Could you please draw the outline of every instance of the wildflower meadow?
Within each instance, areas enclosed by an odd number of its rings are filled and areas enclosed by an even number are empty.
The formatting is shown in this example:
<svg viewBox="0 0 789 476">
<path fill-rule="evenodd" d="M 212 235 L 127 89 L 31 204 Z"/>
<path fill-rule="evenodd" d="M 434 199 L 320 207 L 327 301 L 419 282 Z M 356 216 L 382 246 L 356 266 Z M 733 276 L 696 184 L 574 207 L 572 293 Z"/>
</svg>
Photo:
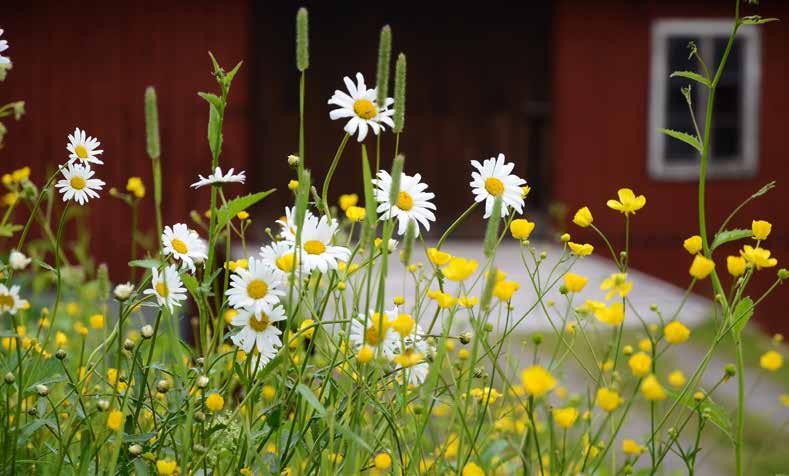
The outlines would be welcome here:
<svg viewBox="0 0 789 476">
<path fill-rule="evenodd" d="M 764 353 L 747 352 L 742 336 L 751 318 L 789 276 L 770 251 L 771 217 L 749 217 L 747 204 L 774 190 L 774 182 L 754 192 L 727 216 L 710 216 L 705 188 L 717 86 L 740 28 L 772 28 L 774 19 L 740 15 L 739 0 L 723 57 L 704 59 L 692 43 L 687 51 L 703 72 L 678 71 L 694 129 L 662 131 L 698 154 L 698 227 L 686 230 L 687 285 L 683 299 L 638 310 L 629 293 L 640 286 L 631 269 L 640 258 L 630 250 L 630 237 L 639 233 L 639 212 L 650 205 L 648 197 L 624 184 L 613 184 L 607 203 L 575 203 L 569 232 L 552 236 L 560 255 L 550 257 L 529 240 L 536 226 L 529 218 L 530 183 L 511 158 L 499 153 L 452 165 L 466 170 L 467 210 L 437 231 L 435 195 L 399 141 L 407 129 L 407 62 L 405 53 L 392 55 L 392 29 L 382 27 L 375 74 L 337 71 L 336 89 L 313 99 L 305 94 L 310 64 L 308 11 L 299 9 L 294 23 L 301 121 L 293 132 L 293 156 L 266 158 L 289 162 L 291 176 L 287 186 L 238 195 L 247 174 L 223 159 L 223 128 L 235 78 L 245 73 L 241 62 L 230 68 L 210 55 L 215 90 L 197 93 L 208 106 L 206 156 L 194 158 L 205 170 L 187 190 L 171 190 L 161 168 L 168 155 L 160 146 L 156 90 L 143 92 L 150 173 L 114 189 L 102 179 L 102 168 L 114 155 L 78 124 L 61 134 L 67 141 L 55 163 L 4 171 L 0 231 L 0 474 L 308 475 L 361 474 L 549 475 L 694 474 L 713 434 L 733 460 L 730 474 L 750 474 L 744 443 L 749 392 L 743 375 L 752 368 L 775 372 L 784 365 L 780 345 Z M 67 243 L 63 230 L 97 200 L 111 200 L 127 220 L 132 240 L 127 269 L 107 269 L 83 242 Z M 697 332 L 683 317 L 683 306 L 691 293 L 709 294 L 712 330 L 692 373 L 679 371 L 670 357 Z M 336 133 L 338 146 L 324 177 L 311 174 L 310 136 L 303 127 L 306 102 L 317 101 L 326 111 L 325 129 Z M 209 208 L 167 224 L 161 206 L 169 194 L 188 194 L 210 188 Z M 459 255 L 448 244 L 461 224 L 471 221 L 485 224 L 480 259 Z M 251 211 L 264 208 L 273 192 L 293 198 L 276 223 L 252 222 Z M 340 162 L 354 163 L 364 190 L 335 190 L 331 181 Z M 609 259 L 615 271 L 599 283 L 577 269 L 592 254 Z M 517 244 L 520 274 L 506 273 L 497 265 L 497 253 L 505 242 Z M 620 216 L 623 242 L 616 241 L 594 223 L 598 213 Z M 0 79 L 12 73 L 13 41 L 0 40 Z M 709 366 L 726 343 L 736 348 L 736 358 L 720 372 Z M 22 100 L 0 107 L 0 120 L 25 120 Z M 721 387 L 737 388 L 734 413 L 716 400 Z M 521 333 L 539 313 L 547 318 L 551 332 Z M 772 275 L 772 284 L 764 289 L 750 284 L 754 274 Z M 528 291 L 536 297 L 526 306 L 514 305 L 513 297 Z M 403 277 L 396 295 L 386 283 L 396 270 Z M 263 244 L 247 235 L 253 227 L 267 230 Z M 706 101 L 704 118 L 694 116 L 696 98 Z M 155 230 L 141 230 L 142 214 L 151 215 Z M 0 124 L 0 145 L 15 138 Z M 582 290 L 594 290 L 597 300 L 578 297 Z M 719 249 L 724 244 L 740 250 L 728 256 Z M 139 239 L 143 232 L 154 232 L 156 240 Z M 626 333 L 625 322 L 639 330 Z"/>
</svg>

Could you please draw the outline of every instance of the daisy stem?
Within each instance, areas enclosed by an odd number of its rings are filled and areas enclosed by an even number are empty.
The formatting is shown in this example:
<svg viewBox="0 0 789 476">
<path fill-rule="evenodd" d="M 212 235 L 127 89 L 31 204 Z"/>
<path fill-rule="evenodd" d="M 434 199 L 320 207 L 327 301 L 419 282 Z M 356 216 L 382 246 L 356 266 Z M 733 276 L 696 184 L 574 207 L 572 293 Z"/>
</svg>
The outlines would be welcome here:
<svg viewBox="0 0 789 476">
<path fill-rule="evenodd" d="M 331 218 L 331 214 L 329 209 L 327 197 L 330 184 L 335 171 L 338 165 L 341 156 L 348 141 L 350 134 L 346 132 L 337 150 L 329 168 L 323 184 L 321 196 L 322 206 L 325 215 L 329 218 Z"/>
<path fill-rule="evenodd" d="M 157 313 L 156 322 L 155 320 L 154 330 L 151 338 L 150 345 L 142 378 L 139 385 L 140 385 L 136 402 L 133 419 L 132 421 L 138 421 L 139 414 L 144 400 L 144 394 L 147 384 L 150 369 L 150 365 L 153 357 L 155 346 L 156 338 L 158 334 L 162 313 L 164 312 L 161 308 Z"/>
<path fill-rule="evenodd" d="M 476 207 L 480 202 L 474 202 L 467 210 L 456 219 L 444 233 L 439 240 L 435 248 L 440 249 L 443 243 L 450 235 L 470 214 Z"/>
</svg>

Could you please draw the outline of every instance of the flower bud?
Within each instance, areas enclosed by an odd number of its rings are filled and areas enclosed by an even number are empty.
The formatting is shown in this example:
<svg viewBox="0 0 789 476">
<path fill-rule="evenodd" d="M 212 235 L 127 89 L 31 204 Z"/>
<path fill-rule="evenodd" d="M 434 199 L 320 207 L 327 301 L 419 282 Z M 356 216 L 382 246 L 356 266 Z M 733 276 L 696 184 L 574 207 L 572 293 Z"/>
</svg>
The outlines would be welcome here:
<svg viewBox="0 0 789 476">
<path fill-rule="evenodd" d="M 131 455 L 136 457 L 142 454 L 143 448 L 138 444 L 134 444 L 129 446 L 128 450 Z"/>
<path fill-rule="evenodd" d="M 38 384 L 35 388 L 38 395 L 42 397 L 46 397 L 49 393 L 49 390 L 47 386 L 42 384 Z"/>
<path fill-rule="evenodd" d="M 135 287 L 130 283 L 128 282 L 123 284 L 119 284 L 113 289 L 113 294 L 117 300 L 122 302 L 127 300 L 131 295 Z"/>
<path fill-rule="evenodd" d="M 130 339 L 126 339 L 124 342 L 123 347 L 125 350 L 129 351 L 133 350 L 134 346 L 134 342 Z"/>
<path fill-rule="evenodd" d="M 204 422 L 206 419 L 206 414 L 201 411 L 196 411 L 194 414 L 194 419 L 199 422 Z"/>
<path fill-rule="evenodd" d="M 727 364 L 724 369 L 725 376 L 726 380 L 736 375 L 736 368 L 734 364 Z"/>
<path fill-rule="evenodd" d="M 4 379 L 5 383 L 11 385 L 9 384 L 13 384 L 15 381 L 15 377 L 13 373 L 11 372 L 9 372 L 5 374 Z"/>
<path fill-rule="evenodd" d="M 63 349 L 58 349 L 55 354 L 56 358 L 59 360 L 63 360 L 66 358 L 67 354 L 65 350 Z"/>
<path fill-rule="evenodd" d="M 162 379 L 157 382 L 157 392 L 164 394 L 168 392 L 170 388 L 170 383 L 166 379 Z"/>
<path fill-rule="evenodd" d="M 467 332 L 459 336 L 459 340 L 461 344 L 466 345 L 471 341 L 472 337 L 472 336 L 471 332 Z"/>
<path fill-rule="evenodd" d="M 144 325 L 141 329 L 141 334 L 143 338 L 148 339 L 152 337 L 154 332 L 153 326 L 149 325 Z"/>
<path fill-rule="evenodd" d="M 209 378 L 205 375 L 201 375 L 201 376 L 197 378 L 196 384 L 198 388 L 204 388 L 208 386 L 209 382 Z"/>
<path fill-rule="evenodd" d="M 35 417 L 37 416 L 37 411 L 36 407 L 30 407 L 27 411 L 28 415 Z"/>
<path fill-rule="evenodd" d="M 486 324 L 485 322 L 484 330 L 487 332 L 492 332 L 493 330 L 493 324 L 489 322 L 487 322 Z"/>
<path fill-rule="evenodd" d="M 542 333 L 539 333 L 539 332 L 532 335 L 532 340 L 535 345 L 540 345 L 543 341 L 543 337 Z"/>
<path fill-rule="evenodd" d="M 290 166 L 298 166 L 299 162 L 300 162 L 300 158 L 296 155 L 291 154 L 287 157 L 287 161 Z"/>
<path fill-rule="evenodd" d="M 195 361 L 196 365 L 203 368 L 205 361 L 204 357 L 198 357 Z"/>
</svg>

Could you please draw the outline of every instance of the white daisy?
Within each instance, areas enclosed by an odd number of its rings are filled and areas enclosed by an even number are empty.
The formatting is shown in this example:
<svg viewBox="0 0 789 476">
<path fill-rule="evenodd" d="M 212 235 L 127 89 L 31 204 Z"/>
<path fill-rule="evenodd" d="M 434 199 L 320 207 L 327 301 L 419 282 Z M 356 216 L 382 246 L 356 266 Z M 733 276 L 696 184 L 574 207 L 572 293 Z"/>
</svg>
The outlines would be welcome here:
<svg viewBox="0 0 789 476">
<path fill-rule="evenodd" d="M 285 216 L 276 221 L 281 226 L 281 230 L 279 237 L 287 241 L 295 241 L 296 230 L 295 226 L 296 220 L 296 207 L 285 207 Z M 312 219 L 317 219 L 310 210 L 305 210 L 305 221 Z"/>
<path fill-rule="evenodd" d="M 63 195 L 63 201 L 67 201 L 73 199 L 83 206 L 91 198 L 100 197 L 96 190 L 101 190 L 105 184 L 102 180 L 91 178 L 95 173 L 88 165 L 70 163 L 65 167 L 60 169 L 64 178 L 57 182 L 56 186 Z"/>
<path fill-rule="evenodd" d="M 409 385 L 418 385 L 424 382 L 429 370 L 429 364 L 427 360 L 427 356 L 432 350 L 424 338 L 424 330 L 418 325 L 416 325 L 412 334 L 405 338 L 400 345 L 401 352 L 395 356 L 393 360 L 397 365 L 398 378 L 401 382 L 404 374 Z"/>
<path fill-rule="evenodd" d="M 207 177 L 203 177 L 202 175 L 198 175 L 199 180 L 190 186 L 196 189 L 209 185 L 227 183 L 244 183 L 246 178 L 244 170 L 237 174 L 234 174 L 234 170 L 232 167 L 224 176 L 220 167 L 216 167 L 214 174 L 212 174 Z"/>
<path fill-rule="evenodd" d="M 9 263 L 11 267 L 15 270 L 23 270 L 29 265 L 32 260 L 21 252 L 16 250 L 12 250 L 9 255 Z"/>
<path fill-rule="evenodd" d="M 388 359 L 393 359 L 398 349 L 399 339 L 398 334 L 391 328 L 392 322 L 397 316 L 397 307 L 384 312 L 383 316 L 379 315 L 373 311 L 370 311 L 365 323 L 365 315 L 360 313 L 356 319 L 352 320 L 349 340 L 356 350 L 366 344 L 367 345 L 376 349 L 380 346 L 382 354 Z"/>
<path fill-rule="evenodd" d="M 248 260 L 248 269 L 238 268 L 231 277 L 231 288 L 227 291 L 228 301 L 231 306 L 237 309 L 245 308 L 254 313 L 259 313 L 263 311 L 265 306 L 275 306 L 279 301 L 279 297 L 285 294 L 282 283 L 282 277 L 280 273 L 259 259 L 253 257 Z"/>
<path fill-rule="evenodd" d="M 176 265 L 172 264 L 163 270 L 161 276 L 156 268 L 151 268 L 152 276 L 151 288 L 144 290 L 144 294 L 149 295 L 154 295 L 160 307 L 167 306 L 171 313 L 173 312 L 173 307 L 181 307 L 181 301 L 186 300 L 186 290 L 183 286 Z"/>
<path fill-rule="evenodd" d="M 8 49 L 8 44 L 7 40 L 0 40 L 0 53 Z M 6 56 L 0 55 L 0 65 L 10 64 L 10 58 Z M 0 29 L 0 36 L 2 36 L 4 31 L 3 29 Z"/>
<path fill-rule="evenodd" d="M 255 347 L 260 354 L 260 364 L 265 365 L 275 356 L 282 345 L 280 337 L 281 332 L 273 323 L 285 320 L 286 316 L 283 307 L 279 305 L 273 306 L 265 305 L 261 311 L 253 313 L 245 309 L 239 311 L 231 320 L 231 325 L 241 328 L 239 332 L 231 336 L 232 342 L 246 353 L 250 354 Z M 253 360 L 257 362 L 257 357 Z"/>
<path fill-rule="evenodd" d="M 339 261 L 348 261 L 351 253 L 349 249 L 341 246 L 334 246 L 331 242 L 339 226 L 337 221 L 323 216 L 319 219 L 314 216 L 305 218 L 301 231 L 301 250 L 296 250 L 297 259 L 301 261 L 305 273 L 309 273 L 316 269 L 323 273 L 330 269 L 337 270 Z"/>
<path fill-rule="evenodd" d="M 29 305 L 28 301 L 20 298 L 19 293 L 20 288 L 16 284 L 9 289 L 4 285 L 0 283 L 0 314 L 7 312 L 13 315 L 15 315 L 19 309 L 26 309 Z"/>
<path fill-rule="evenodd" d="M 421 182 L 420 173 L 410 176 L 404 173 L 401 175 L 400 190 L 395 204 L 389 203 L 392 178 L 387 171 L 379 170 L 377 178 L 372 181 L 376 187 L 375 196 L 379 204 L 377 212 L 382 214 L 380 220 L 387 220 L 391 216 L 399 220 L 398 235 L 405 235 L 409 221 L 415 221 L 415 231 L 418 236 L 420 231 L 419 225 L 423 226 L 427 232 L 430 227 L 430 221 L 435 221 L 435 214 L 430 210 L 436 210 L 436 206 L 429 201 L 435 197 L 434 193 L 426 192 L 428 185 Z"/>
<path fill-rule="evenodd" d="M 288 274 L 293 271 L 296 260 L 296 256 L 294 252 L 293 243 L 285 241 L 276 241 L 260 248 L 260 252 L 261 260 L 272 268 L 277 270 L 284 274 Z"/>
<path fill-rule="evenodd" d="M 165 255 L 172 255 L 175 259 L 179 260 L 194 273 L 195 270 L 195 261 L 202 263 L 207 257 L 207 248 L 205 244 L 199 237 L 196 231 L 190 229 L 184 224 L 179 223 L 172 227 L 168 226 L 165 227 L 162 235 L 163 251 Z"/>
<path fill-rule="evenodd" d="M 70 134 L 68 136 L 69 143 L 66 148 L 70 152 L 69 159 L 69 164 L 79 161 L 86 164 L 91 163 L 104 164 L 97 156 L 103 153 L 103 150 L 99 150 L 100 143 L 97 139 L 87 135 L 85 131 L 75 127 L 74 135 Z"/>
<path fill-rule="evenodd" d="M 525 180 L 511 173 L 514 167 L 514 163 L 505 163 L 505 156 L 500 153 L 497 158 L 486 159 L 481 165 L 478 161 L 471 161 L 471 165 L 478 170 L 472 173 L 473 179 L 470 183 L 477 203 L 485 200 L 485 219 L 491 215 L 496 197 L 502 196 L 502 216 L 507 216 L 509 206 L 521 214 L 524 203 L 521 186 L 525 184 Z"/>
<path fill-rule="evenodd" d="M 392 116 L 394 111 L 388 108 L 395 102 L 392 98 L 387 98 L 384 105 L 377 105 L 377 88 L 367 89 L 363 76 L 360 72 L 356 74 L 357 83 L 356 84 L 347 76 L 343 78 L 349 93 L 337 90 L 329 100 L 328 104 L 340 106 L 330 112 L 330 119 L 335 120 L 343 118 L 351 118 L 344 127 L 345 131 L 352 135 L 358 130 L 358 141 L 363 142 L 370 128 L 376 136 L 385 126 L 394 127 Z"/>
</svg>

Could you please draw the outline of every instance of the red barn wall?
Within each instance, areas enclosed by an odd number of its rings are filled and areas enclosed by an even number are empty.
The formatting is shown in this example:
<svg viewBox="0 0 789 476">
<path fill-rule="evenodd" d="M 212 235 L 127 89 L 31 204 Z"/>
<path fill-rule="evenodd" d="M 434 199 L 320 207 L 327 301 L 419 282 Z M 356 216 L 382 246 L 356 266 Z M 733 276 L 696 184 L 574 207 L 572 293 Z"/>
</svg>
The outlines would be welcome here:
<svg viewBox="0 0 789 476">
<path fill-rule="evenodd" d="M 614 198 L 618 187 L 630 187 L 647 197 L 647 205 L 633 220 L 632 265 L 684 287 L 689 283 L 688 269 L 691 259 L 681 246 L 683 239 L 697 232 L 697 186 L 695 182 L 658 181 L 650 177 L 647 170 L 647 133 L 650 57 L 650 29 L 652 21 L 659 18 L 706 17 L 731 18 L 735 2 L 697 2 L 690 7 L 686 1 L 612 1 L 596 2 L 563 0 L 556 5 L 554 29 L 554 113 L 555 125 L 553 169 L 555 199 L 566 204 L 572 212 L 583 204 L 591 207 L 597 224 L 618 243 L 624 242 L 622 216 L 604 206 L 606 199 Z M 789 167 L 786 161 L 789 139 L 784 127 L 789 114 L 789 96 L 785 87 L 789 80 L 789 31 L 783 23 L 764 25 L 762 33 L 762 75 L 760 149 L 758 173 L 754 178 L 735 180 L 710 180 L 708 188 L 708 228 L 715 230 L 734 207 L 769 181 L 776 180 L 779 187 L 747 207 L 734 221 L 733 225 L 748 228 L 752 218 L 767 218 L 774 223 L 773 233 L 766 244 L 784 267 L 789 259 L 789 216 L 786 212 L 789 182 Z M 786 309 L 789 304 L 789 294 L 779 287 L 755 318 L 769 329 L 787 331 Z M 744 13 L 789 18 L 789 6 L 766 1 L 758 10 Z M 775 269 L 760 272 L 751 287 L 751 294 L 758 297 L 775 278 Z M 718 253 L 717 266 L 726 276 L 724 253 L 735 254 L 736 247 Z M 590 232 L 574 228 L 576 239 L 595 241 Z M 703 283 L 696 290 L 709 290 L 709 283 Z"/>
<path fill-rule="evenodd" d="M 195 92 L 216 90 L 207 53 L 210 49 L 229 68 L 240 60 L 249 58 L 248 2 L 189 1 L 161 2 L 1 2 L 0 7 L 0 28 L 4 28 L 14 69 L 0 86 L 0 101 L 25 99 L 27 112 L 21 122 L 7 121 L 6 149 L 0 151 L 0 173 L 28 164 L 33 168 L 33 180 L 39 185 L 46 179 L 45 173 L 67 159 L 66 136 L 78 126 L 101 140 L 105 165 L 96 167 L 97 175 L 110 186 L 124 189 L 128 176 L 141 176 L 149 189 L 141 210 L 143 226 L 153 225 L 152 178 L 145 147 L 143 93 L 150 84 L 157 88 L 162 144 L 163 179 L 167 191 L 163 210 L 165 223 L 189 222 L 188 211 L 208 209 L 208 191 L 192 192 L 188 187 L 200 173 L 207 174 L 210 169 L 210 153 L 206 141 L 207 105 Z M 101 199 L 90 202 L 92 240 L 91 251 L 97 262 L 108 261 L 121 273 L 129 255 L 130 233 L 128 208 L 104 191 Z M 223 164 L 246 169 L 249 155 L 249 74 L 239 74 L 235 81 L 225 125 Z"/>
</svg>

